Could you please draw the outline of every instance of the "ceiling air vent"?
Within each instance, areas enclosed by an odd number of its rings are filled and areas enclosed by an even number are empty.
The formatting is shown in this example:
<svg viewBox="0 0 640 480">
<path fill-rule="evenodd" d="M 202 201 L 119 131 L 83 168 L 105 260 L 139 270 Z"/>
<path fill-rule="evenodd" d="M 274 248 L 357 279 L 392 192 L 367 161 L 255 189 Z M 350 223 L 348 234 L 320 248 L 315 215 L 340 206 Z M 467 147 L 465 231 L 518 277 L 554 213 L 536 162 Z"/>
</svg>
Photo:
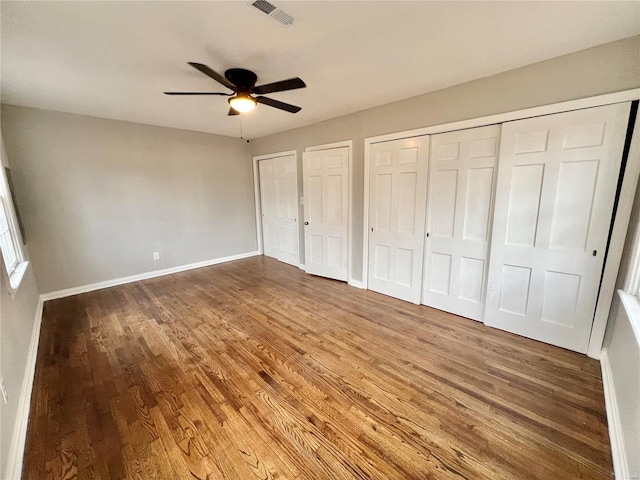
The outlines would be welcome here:
<svg viewBox="0 0 640 480">
<path fill-rule="evenodd" d="M 252 2 L 251 1 L 247 2 L 247 5 L 256 9 L 267 15 L 272 19 L 285 26 L 290 26 L 294 21 L 293 17 L 266 0 L 256 0 Z"/>
</svg>

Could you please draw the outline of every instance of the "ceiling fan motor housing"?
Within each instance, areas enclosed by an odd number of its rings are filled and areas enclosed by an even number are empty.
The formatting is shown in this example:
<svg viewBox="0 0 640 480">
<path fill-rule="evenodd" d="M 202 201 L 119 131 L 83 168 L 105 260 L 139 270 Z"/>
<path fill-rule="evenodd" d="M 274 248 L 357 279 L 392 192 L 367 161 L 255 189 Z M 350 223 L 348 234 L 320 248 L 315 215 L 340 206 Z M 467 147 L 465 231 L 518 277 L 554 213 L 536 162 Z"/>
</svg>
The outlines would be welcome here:
<svg viewBox="0 0 640 480">
<path fill-rule="evenodd" d="M 239 68 L 233 68 L 225 71 L 225 78 L 238 87 L 238 92 L 243 92 L 246 91 L 247 95 L 250 90 L 254 87 L 257 81 L 257 77 L 255 73 L 251 71 L 245 69 Z"/>
</svg>

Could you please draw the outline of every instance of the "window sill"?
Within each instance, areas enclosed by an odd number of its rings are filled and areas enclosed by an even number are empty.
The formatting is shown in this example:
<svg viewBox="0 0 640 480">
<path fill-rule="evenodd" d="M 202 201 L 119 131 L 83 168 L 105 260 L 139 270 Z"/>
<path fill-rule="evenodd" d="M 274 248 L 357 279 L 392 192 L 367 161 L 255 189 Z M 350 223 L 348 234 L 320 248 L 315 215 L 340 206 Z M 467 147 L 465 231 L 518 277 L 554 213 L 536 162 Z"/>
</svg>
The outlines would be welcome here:
<svg viewBox="0 0 640 480">
<path fill-rule="evenodd" d="M 18 265 L 9 278 L 8 286 L 8 290 L 12 299 L 13 299 L 21 283 L 28 266 L 29 262 L 27 261 L 23 261 Z"/>
<path fill-rule="evenodd" d="M 638 296 L 630 295 L 622 290 L 618 290 L 618 293 L 627 316 L 634 332 L 638 345 L 640 345 L 640 299 Z"/>
</svg>

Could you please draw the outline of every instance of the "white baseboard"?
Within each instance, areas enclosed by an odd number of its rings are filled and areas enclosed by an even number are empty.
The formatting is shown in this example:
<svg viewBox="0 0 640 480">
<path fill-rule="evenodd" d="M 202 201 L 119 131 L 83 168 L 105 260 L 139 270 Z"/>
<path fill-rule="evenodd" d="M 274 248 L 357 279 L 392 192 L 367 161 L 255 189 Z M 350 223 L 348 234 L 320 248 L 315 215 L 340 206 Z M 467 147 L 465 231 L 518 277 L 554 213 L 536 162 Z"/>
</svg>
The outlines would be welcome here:
<svg viewBox="0 0 640 480">
<path fill-rule="evenodd" d="M 258 251 L 253 251 L 234 255 L 208 260 L 180 266 L 133 275 L 71 288 L 41 294 L 40 298 L 44 301 L 65 297 L 120 285 L 152 278 L 171 274 L 204 267 L 227 262 L 246 258 L 259 255 Z"/>
<path fill-rule="evenodd" d="M 352 279 L 348 281 L 348 283 L 349 285 L 357 288 L 363 289 L 365 288 L 363 282 L 361 281 L 357 281 Z"/>
<path fill-rule="evenodd" d="M 23 460 L 29 416 L 32 390 L 34 379 L 41 325 L 42 321 L 43 301 L 40 297 L 37 307 L 33 326 L 31 336 L 23 380 L 22 382 L 17 413 L 12 437 L 9 450 L 6 470 L 4 479 L 8 480 L 19 480 L 22 474 Z"/>
<path fill-rule="evenodd" d="M 629 476 L 622 434 L 622 430 L 613 380 L 607 349 L 605 347 L 601 352 L 600 359 L 606 410 L 614 471 L 615 478 L 618 480 L 628 480 Z"/>
</svg>

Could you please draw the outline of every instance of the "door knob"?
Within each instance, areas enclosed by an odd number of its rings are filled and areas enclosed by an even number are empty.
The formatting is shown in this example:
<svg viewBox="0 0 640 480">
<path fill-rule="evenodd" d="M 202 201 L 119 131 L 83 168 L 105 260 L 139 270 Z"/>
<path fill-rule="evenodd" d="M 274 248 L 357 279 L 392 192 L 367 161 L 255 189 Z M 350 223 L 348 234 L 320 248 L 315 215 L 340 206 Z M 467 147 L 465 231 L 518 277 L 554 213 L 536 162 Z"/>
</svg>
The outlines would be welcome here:
<svg viewBox="0 0 640 480">
<path fill-rule="evenodd" d="M 310 222 L 306 221 L 305 220 L 304 225 L 309 225 L 309 223 Z"/>
</svg>

